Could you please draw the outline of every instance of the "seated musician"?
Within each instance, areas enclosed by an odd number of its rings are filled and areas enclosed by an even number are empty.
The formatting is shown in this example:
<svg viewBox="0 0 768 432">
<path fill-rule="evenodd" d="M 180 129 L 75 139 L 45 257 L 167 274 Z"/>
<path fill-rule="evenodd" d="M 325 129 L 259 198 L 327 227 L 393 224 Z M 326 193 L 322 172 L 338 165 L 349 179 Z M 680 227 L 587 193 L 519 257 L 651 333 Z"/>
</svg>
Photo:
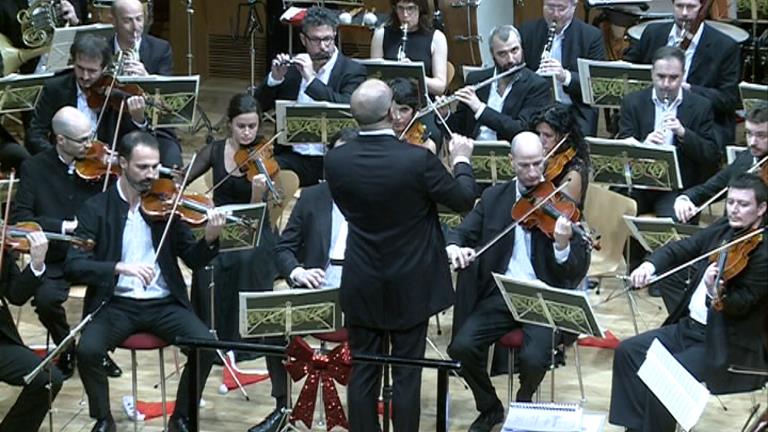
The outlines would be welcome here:
<svg viewBox="0 0 768 432">
<path fill-rule="evenodd" d="M 707 99 L 712 105 L 715 123 L 714 134 L 722 148 L 733 143 L 735 139 L 735 112 L 740 106 L 738 86 L 741 76 L 741 50 L 735 41 L 709 24 L 703 23 L 693 35 L 691 44 L 685 51 L 685 59 L 682 80 L 683 89 Z M 635 63 L 652 64 L 657 49 L 663 46 L 680 46 L 684 28 L 690 29 L 700 9 L 706 2 L 699 0 L 672 0 L 673 5 L 674 23 L 661 23 L 651 24 L 645 29 L 639 42 L 632 44 L 624 55 L 624 60 Z"/>
<path fill-rule="evenodd" d="M 169 342 L 180 336 L 205 339 L 213 337 L 206 326 L 191 309 L 186 287 L 178 262 L 180 257 L 190 269 L 205 266 L 218 253 L 218 237 L 225 220 L 225 214 L 215 209 L 208 212 L 204 238 L 196 240 L 186 224 L 178 220 L 171 222 L 164 244 L 159 243 L 167 224 L 165 220 L 151 220 L 142 207 L 142 194 L 148 191 L 158 176 L 159 158 L 158 143 L 154 137 L 144 131 L 134 131 L 124 137 L 119 146 L 119 160 L 123 175 L 108 190 L 87 200 L 77 214 L 78 225 L 75 234 L 80 238 L 94 240 L 95 248 L 90 251 L 70 247 L 66 260 L 65 272 L 68 278 L 88 284 L 84 310 L 88 314 L 103 306 L 83 331 L 77 350 L 79 374 L 87 395 L 90 417 L 95 419 L 94 432 L 115 431 L 116 427 L 110 411 L 109 384 L 100 363 L 104 355 L 134 333 L 148 331 Z M 170 431 L 188 431 L 189 372 L 186 368 L 179 382 L 174 413 L 171 418 Z M 200 392 L 204 386 L 215 355 L 209 351 L 201 351 L 200 356 Z"/>
<path fill-rule="evenodd" d="M 516 28 L 510 25 L 504 25 L 494 28 L 489 38 L 489 48 L 494 60 L 494 67 L 470 73 L 466 81 L 468 85 L 456 91 L 455 95 L 460 102 L 456 111 L 447 120 L 449 127 L 453 132 L 480 140 L 510 140 L 521 131 L 527 130 L 532 115 L 538 110 L 551 102 L 550 83 L 525 67 L 520 71 L 502 78 L 476 91 L 471 86 L 522 64 L 524 56 L 520 41 L 520 36 Z"/>
<path fill-rule="evenodd" d="M 274 109 L 276 99 L 293 100 L 302 103 L 317 101 L 340 103 L 349 103 L 352 92 L 364 81 L 366 74 L 365 67 L 342 54 L 335 45 L 338 22 L 336 14 L 328 9 L 320 7 L 311 7 L 307 12 L 302 24 L 302 30 L 299 37 L 307 52 L 292 57 L 286 54 L 280 54 L 273 60 L 270 73 L 255 93 L 263 110 Z M 275 146 L 275 157 L 281 168 L 293 171 L 298 175 L 302 187 L 315 184 L 323 177 L 323 157 L 326 148 L 322 143 L 294 145 L 290 148 Z"/>
<path fill-rule="evenodd" d="M 108 43 L 101 37 L 90 34 L 81 34 L 72 45 L 70 51 L 74 66 L 73 70 L 66 70 L 46 80 L 32 116 L 29 128 L 26 133 L 25 144 L 29 152 L 34 155 L 52 146 L 49 140 L 53 115 L 64 106 L 74 106 L 89 118 L 92 132 L 103 142 L 110 146 L 116 133 L 119 137 L 130 131 L 148 126 L 144 115 L 145 101 L 143 97 L 133 95 L 125 100 L 125 107 L 120 125 L 117 124 L 119 114 L 117 110 L 107 107 L 97 131 L 97 123 L 102 107 L 93 108 L 89 106 L 89 95 L 95 89 L 112 58 Z"/>
<path fill-rule="evenodd" d="M 551 238 L 539 229 L 527 230 L 520 225 L 478 258 L 476 271 L 459 272 L 456 304 L 471 302 L 470 297 L 474 297 L 475 305 L 460 305 L 464 310 L 471 311 L 460 326 L 448 348 L 448 355 L 462 363 L 461 373 L 471 388 L 479 415 L 469 428 L 470 432 L 487 432 L 504 420 L 504 406 L 498 398 L 486 369 L 488 347 L 514 328 L 523 328 L 525 342 L 520 353 L 520 388 L 516 396 L 517 401 L 530 401 L 549 365 L 552 346 L 552 329 L 516 322 L 495 284 L 491 273 L 495 272 L 525 280 L 540 280 L 554 287 L 575 288 L 585 276 L 591 255 L 583 237 L 574 234 L 571 222 L 562 217 L 557 219 Z M 474 248 L 485 244 L 512 222 L 511 209 L 524 193 L 542 183 L 544 159 L 543 147 L 538 137 L 530 132 L 522 132 L 512 140 L 512 154 L 518 179 L 490 187 L 484 191 L 478 204 L 446 238 L 448 256 L 455 268 L 463 269 L 476 259 Z"/>
<path fill-rule="evenodd" d="M 20 181 L 11 218 L 16 222 L 36 221 L 45 231 L 72 235 L 78 224 L 75 214 L 82 203 L 102 190 L 103 180 L 92 181 L 84 179 L 76 171 L 76 163 L 84 158 L 91 144 L 91 124 L 89 119 L 74 107 L 64 106 L 54 115 L 51 122 L 56 144 L 26 160 L 20 173 Z M 64 278 L 64 265 L 68 245 L 55 241 L 50 247 L 46 257 L 47 277 L 26 294 L 27 299 L 34 297 L 33 304 L 41 322 L 49 333 L 54 343 L 59 344 L 69 333 L 70 329 L 63 304 L 68 299 L 70 282 Z M 75 367 L 75 348 L 73 344 L 69 349 L 61 354 L 58 365 L 66 380 L 73 375 Z M 122 372 L 109 357 L 105 355 L 103 365 L 109 376 L 117 378 Z"/>
<path fill-rule="evenodd" d="M 446 37 L 443 32 L 432 28 L 430 8 L 428 0 L 390 0 L 391 12 L 388 22 L 375 30 L 371 43 L 370 58 L 375 59 L 383 58 L 388 60 L 409 61 L 420 61 L 424 63 L 424 68 L 428 90 L 431 95 L 442 95 L 448 87 L 447 76 L 447 56 L 448 50 Z M 402 49 L 403 25 L 407 26 L 407 35 L 405 45 Z M 404 58 L 397 58 L 400 51 L 404 54 Z"/>
<path fill-rule="evenodd" d="M 768 284 L 764 283 L 768 270 L 768 249 L 763 234 L 748 248 L 749 240 L 729 248 L 728 257 L 737 256 L 746 261 L 744 269 L 724 279 L 718 269 L 718 263 L 703 259 L 692 264 L 693 284 L 686 290 L 684 300 L 659 329 L 649 331 L 625 340 L 616 349 L 614 355 L 610 413 L 609 423 L 626 427 L 630 431 L 659 432 L 674 431 L 676 423 L 673 417 L 642 381 L 637 373 L 653 340 L 658 339 L 683 367 L 698 380 L 705 382 L 711 393 L 720 394 L 750 391 L 760 387 L 766 378 L 726 372 L 731 364 L 763 371 L 768 367 L 762 342 L 761 327 L 768 301 Z M 701 255 L 706 257 L 713 249 L 746 233 L 763 227 L 768 198 L 768 186 L 755 174 L 742 174 L 730 181 L 726 205 L 727 216 L 689 238 L 668 244 L 657 250 L 631 274 L 632 283 L 638 287 L 646 286 L 653 277 Z"/>
<path fill-rule="evenodd" d="M 657 50 L 652 60 L 652 87 L 626 95 L 622 104 L 619 125 L 619 138 L 631 137 L 651 145 L 673 145 L 676 149 L 683 187 L 689 188 L 705 181 L 717 168 L 721 158 L 720 146 L 714 138 L 712 127 L 713 121 L 711 105 L 707 99 L 684 89 L 682 85 L 684 73 L 685 57 L 683 51 L 674 47 L 662 47 Z M 634 189 L 630 196 L 636 200 L 638 214 L 652 212 L 659 217 L 673 217 L 676 192 L 641 190 Z"/>
<path fill-rule="evenodd" d="M 396 78 L 389 81 L 388 83 L 393 93 L 393 129 L 397 137 L 399 137 L 409 128 L 404 138 L 409 143 L 426 147 L 434 154 L 438 151 L 435 143 L 429 135 L 429 131 L 421 119 L 412 122 L 414 116 L 418 111 L 418 107 L 421 106 L 417 84 L 411 80 L 404 78 Z"/>
<path fill-rule="evenodd" d="M 531 123 L 531 128 L 538 134 L 543 146 L 545 155 L 552 153 L 545 162 L 545 179 L 552 182 L 556 185 L 560 185 L 567 181 L 570 182 L 563 192 L 581 208 L 583 207 L 589 180 L 590 168 L 589 149 L 581 134 L 581 130 L 574 115 L 574 109 L 570 106 L 562 104 L 554 104 L 534 114 Z"/>
<path fill-rule="evenodd" d="M 523 23 L 519 28 L 527 67 L 544 77 L 555 76 L 557 80 L 557 92 L 563 103 L 574 106 L 577 110 L 579 124 L 583 136 L 595 136 L 597 132 L 598 116 L 598 109 L 583 103 L 577 59 L 605 60 L 605 50 L 602 34 L 597 28 L 582 21 L 574 16 L 578 0 L 547 0 L 543 2 L 542 18 Z M 554 24 L 554 34 L 550 31 Z"/>
<path fill-rule="evenodd" d="M 13 304 L 21 306 L 26 302 L 26 292 L 33 291 L 46 277 L 45 259 L 48 247 L 46 236 L 40 232 L 32 232 L 27 237 L 30 247 L 30 262 L 24 271 L 20 272 L 16 264 L 14 255 L 4 252 L 2 270 L 0 277 L 0 360 L 0 381 L 16 386 L 24 386 L 15 402 L 0 423 L 0 431 L 38 431 L 53 400 L 61 389 L 63 378 L 56 366 L 49 365 L 50 369 L 44 369 L 28 384 L 24 384 L 23 377 L 40 365 L 40 357 L 27 347 L 22 341 L 10 312 L 6 299 Z"/>
</svg>

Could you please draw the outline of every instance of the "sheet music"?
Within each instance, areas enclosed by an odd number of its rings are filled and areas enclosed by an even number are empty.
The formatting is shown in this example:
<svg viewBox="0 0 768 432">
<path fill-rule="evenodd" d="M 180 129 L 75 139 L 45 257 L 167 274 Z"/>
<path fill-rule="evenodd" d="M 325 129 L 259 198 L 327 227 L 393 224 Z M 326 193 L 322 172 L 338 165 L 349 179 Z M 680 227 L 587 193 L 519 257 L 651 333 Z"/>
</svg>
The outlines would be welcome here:
<svg viewBox="0 0 768 432">
<path fill-rule="evenodd" d="M 697 423 L 707 403 L 710 394 L 706 387 L 700 383 L 681 365 L 658 339 L 654 339 L 646 355 L 646 358 L 637 374 L 642 380 L 673 416 L 684 430 L 691 430 Z"/>
<path fill-rule="evenodd" d="M 581 407 L 576 404 L 530 403 L 520 403 L 514 402 L 509 404 L 509 409 L 502 430 L 503 432 L 522 431 L 551 432 L 580 432 L 582 428 L 582 422 L 583 412 Z"/>
<path fill-rule="evenodd" d="M 614 145 L 618 144 L 625 145 L 637 146 L 649 148 L 653 148 L 664 147 L 663 145 L 659 145 L 651 146 L 647 144 L 643 144 L 633 137 L 628 137 L 620 139 L 611 139 L 595 137 L 585 137 L 586 141 L 591 144 L 599 144 Z"/>
</svg>

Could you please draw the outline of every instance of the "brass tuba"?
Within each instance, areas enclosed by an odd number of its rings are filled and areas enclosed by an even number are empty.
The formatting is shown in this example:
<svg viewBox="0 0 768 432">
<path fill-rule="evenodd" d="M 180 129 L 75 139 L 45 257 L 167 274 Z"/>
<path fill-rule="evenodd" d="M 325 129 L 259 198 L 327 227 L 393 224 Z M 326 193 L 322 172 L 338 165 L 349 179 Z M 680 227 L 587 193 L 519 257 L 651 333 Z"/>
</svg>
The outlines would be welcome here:
<svg viewBox="0 0 768 432">
<path fill-rule="evenodd" d="M 60 0 L 33 0 L 30 4 L 29 8 L 21 10 L 17 13 L 17 20 L 21 25 L 23 42 L 28 46 L 32 48 L 40 47 L 50 42 L 53 34 L 53 29 L 61 26 L 59 18 Z"/>
<path fill-rule="evenodd" d="M 0 55 L 2 59 L 2 76 L 6 76 L 18 70 L 26 62 L 48 51 L 49 47 L 45 46 L 29 49 L 21 49 L 14 47 L 9 39 L 4 35 L 0 33 Z"/>
</svg>

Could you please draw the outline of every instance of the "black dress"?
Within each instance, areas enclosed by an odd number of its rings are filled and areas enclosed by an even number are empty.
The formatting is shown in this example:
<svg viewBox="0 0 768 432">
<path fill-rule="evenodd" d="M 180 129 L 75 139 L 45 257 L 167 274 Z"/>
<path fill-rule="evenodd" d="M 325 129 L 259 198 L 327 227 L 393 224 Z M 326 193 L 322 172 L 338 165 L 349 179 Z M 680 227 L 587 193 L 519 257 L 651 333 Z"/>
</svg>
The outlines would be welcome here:
<svg viewBox="0 0 768 432">
<path fill-rule="evenodd" d="M 406 47 L 406 56 L 412 61 L 421 61 L 424 63 L 425 73 L 427 77 L 432 77 L 432 56 L 431 47 L 434 34 L 434 30 L 425 30 L 421 28 L 413 32 L 408 33 Z M 397 56 L 401 42 L 402 31 L 394 25 L 390 24 L 384 27 L 384 36 L 382 45 L 383 49 L 383 57 L 388 60 L 397 60 Z"/>
<path fill-rule="evenodd" d="M 553 184 L 557 186 L 562 184 L 569 172 L 576 171 L 579 175 L 581 179 L 581 199 L 577 206 L 579 210 L 583 210 L 586 198 L 586 194 L 589 182 L 590 167 L 589 164 L 578 156 L 574 156 L 563 168 L 560 174 L 553 179 Z"/>
<path fill-rule="evenodd" d="M 259 245 L 250 249 L 220 253 L 212 262 L 215 287 L 215 327 L 220 340 L 239 340 L 238 319 L 238 292 L 271 291 L 277 272 L 274 250 L 276 235 L 272 230 L 269 218 L 265 216 Z M 224 160 L 225 140 L 219 140 L 209 144 L 199 151 L 190 175 L 190 182 L 205 173 L 209 169 L 213 169 L 213 184 L 218 184 L 227 174 Z M 251 183 L 243 176 L 230 176 L 214 191 L 213 200 L 216 206 L 250 203 L 251 195 Z M 210 325 L 210 292 L 207 287 L 210 283 L 210 272 L 203 268 L 194 270 L 192 281 L 192 295 L 195 311 L 206 324 Z"/>
</svg>

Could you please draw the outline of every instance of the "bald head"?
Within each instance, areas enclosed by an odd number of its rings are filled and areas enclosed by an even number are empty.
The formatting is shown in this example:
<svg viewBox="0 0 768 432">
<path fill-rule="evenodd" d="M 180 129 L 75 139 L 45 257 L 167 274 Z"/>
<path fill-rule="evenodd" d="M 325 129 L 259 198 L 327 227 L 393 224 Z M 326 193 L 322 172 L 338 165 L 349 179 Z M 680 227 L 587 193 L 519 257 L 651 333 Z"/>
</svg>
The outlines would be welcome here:
<svg viewBox="0 0 768 432">
<path fill-rule="evenodd" d="M 111 8 L 112 14 L 114 18 L 118 18 L 130 13 L 134 13 L 143 12 L 143 7 L 142 3 L 138 0 L 115 0 L 112 4 Z"/>
<path fill-rule="evenodd" d="M 140 38 L 144 28 L 144 6 L 139 0 L 115 0 L 112 5 L 111 9 L 115 31 L 122 48 L 126 48 L 131 46 Z"/>
<path fill-rule="evenodd" d="M 381 80 L 375 79 L 369 79 L 361 84 L 352 94 L 350 103 L 353 116 L 363 130 L 368 126 L 377 125 L 380 123 L 390 123 L 388 116 L 389 110 L 392 104 L 393 95 L 389 86 Z"/>
<path fill-rule="evenodd" d="M 511 145 L 512 158 L 517 176 L 518 182 L 526 188 L 532 187 L 538 184 L 542 179 L 543 171 L 544 153 L 542 144 L 539 138 L 535 133 L 526 131 L 518 134 L 513 138 Z"/>
<path fill-rule="evenodd" d="M 539 154 L 543 156 L 543 146 L 537 134 L 529 131 L 525 131 L 517 134 L 513 139 L 511 143 L 511 151 L 513 156 L 516 159 L 521 156 Z"/>
<path fill-rule="evenodd" d="M 74 107 L 70 106 L 65 106 L 58 110 L 52 119 L 52 129 L 55 135 L 63 135 L 71 137 L 78 137 L 83 136 L 90 132 L 91 126 L 90 121 L 84 114 Z"/>
</svg>

